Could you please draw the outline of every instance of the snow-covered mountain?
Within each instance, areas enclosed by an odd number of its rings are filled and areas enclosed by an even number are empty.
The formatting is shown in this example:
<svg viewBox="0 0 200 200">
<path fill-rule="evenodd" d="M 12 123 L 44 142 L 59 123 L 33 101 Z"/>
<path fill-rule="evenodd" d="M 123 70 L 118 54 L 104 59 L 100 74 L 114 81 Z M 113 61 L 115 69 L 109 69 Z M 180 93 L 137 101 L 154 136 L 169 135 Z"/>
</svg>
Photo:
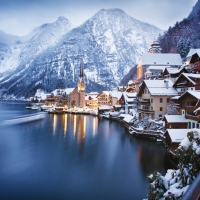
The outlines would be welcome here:
<svg viewBox="0 0 200 200">
<path fill-rule="evenodd" d="M 124 76 L 134 67 L 142 53 L 148 51 L 150 45 L 162 31 L 158 28 L 150 24 L 144 23 L 129 16 L 123 11 L 119 9 L 102 9 L 96 14 L 80 26 L 68 31 L 72 26 L 69 22 L 64 25 L 69 28 L 64 29 L 60 28 L 58 21 L 65 21 L 63 17 L 59 18 L 51 29 L 53 33 L 48 28 L 46 32 L 46 24 L 38 28 L 43 30 L 34 32 L 38 32 L 22 46 L 19 55 L 19 64 L 15 71 L 4 77 L 0 80 L 1 95 L 13 94 L 16 96 L 27 96 L 34 95 L 38 88 L 49 92 L 58 87 L 76 87 L 79 73 L 80 60 L 82 59 L 84 63 L 84 71 L 86 83 L 86 89 L 88 92 L 94 90 L 98 91 L 112 88 L 117 86 Z"/>
</svg>

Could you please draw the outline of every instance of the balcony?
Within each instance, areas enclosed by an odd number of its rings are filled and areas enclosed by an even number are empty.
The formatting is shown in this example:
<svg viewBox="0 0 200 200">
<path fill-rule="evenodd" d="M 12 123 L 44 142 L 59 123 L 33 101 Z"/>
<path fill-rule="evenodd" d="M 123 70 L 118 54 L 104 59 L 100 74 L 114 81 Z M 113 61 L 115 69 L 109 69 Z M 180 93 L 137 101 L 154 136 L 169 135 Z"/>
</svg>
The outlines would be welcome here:
<svg viewBox="0 0 200 200">
<path fill-rule="evenodd" d="M 193 120 L 199 122 L 200 122 L 200 116 L 190 115 L 186 114 L 185 117 L 187 119 Z"/>
<path fill-rule="evenodd" d="M 195 109 L 196 111 L 196 107 L 194 106 L 185 106 L 185 110 L 188 112 L 192 112 L 192 114 Z"/>
<path fill-rule="evenodd" d="M 141 105 L 150 105 L 150 99 L 141 99 L 140 101 Z"/>
<path fill-rule="evenodd" d="M 139 112 L 140 111 L 148 113 L 152 113 L 153 115 L 154 111 L 155 110 L 151 110 L 151 107 L 149 106 L 143 106 L 143 105 L 139 108 Z"/>
</svg>

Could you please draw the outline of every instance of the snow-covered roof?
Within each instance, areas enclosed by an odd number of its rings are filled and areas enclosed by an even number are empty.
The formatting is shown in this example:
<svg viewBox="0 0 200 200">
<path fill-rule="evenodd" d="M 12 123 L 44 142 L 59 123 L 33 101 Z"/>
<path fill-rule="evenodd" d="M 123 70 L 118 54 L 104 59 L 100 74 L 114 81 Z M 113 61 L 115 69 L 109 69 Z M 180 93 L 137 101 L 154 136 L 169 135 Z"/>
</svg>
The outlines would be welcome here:
<svg viewBox="0 0 200 200">
<path fill-rule="evenodd" d="M 199 79 L 200 78 L 200 74 L 196 74 L 186 73 L 182 73 L 183 77 L 184 76 L 191 82 L 195 85 L 197 83 L 195 82 L 190 78 L 198 78 Z"/>
<path fill-rule="evenodd" d="M 167 70 L 169 74 L 174 74 L 179 73 L 182 69 L 183 68 L 178 69 L 180 68 L 166 68 L 166 70 Z"/>
<path fill-rule="evenodd" d="M 99 106 L 98 109 L 101 110 L 110 110 L 112 108 L 109 106 Z"/>
<path fill-rule="evenodd" d="M 173 96 L 175 97 L 171 97 L 171 99 L 175 99 L 175 100 L 179 99 L 180 96 Z"/>
<path fill-rule="evenodd" d="M 133 103 L 133 99 L 136 98 L 137 94 L 138 93 L 133 93 L 123 92 L 124 98 L 127 103 Z"/>
<path fill-rule="evenodd" d="M 119 91 L 111 91 L 110 93 L 112 97 L 114 97 L 118 99 L 120 99 L 121 98 L 123 93 Z"/>
<path fill-rule="evenodd" d="M 166 82 L 165 84 L 164 80 L 144 80 L 145 84 L 148 88 L 153 88 L 151 87 L 155 88 L 157 87 L 160 88 L 166 88 Z M 168 87 L 172 87 L 173 85 L 172 81 L 169 79 L 168 80 Z"/>
<path fill-rule="evenodd" d="M 96 92 L 91 92 L 87 94 L 90 95 L 96 95 L 96 96 L 100 93 Z"/>
<path fill-rule="evenodd" d="M 200 99 L 200 92 L 194 91 L 189 91 L 191 90 L 187 91 L 187 93 L 191 94 L 193 96 L 198 99 Z"/>
<path fill-rule="evenodd" d="M 85 98 L 85 100 L 90 100 L 89 97 L 91 97 L 91 100 L 97 100 L 96 95 L 88 95 L 90 96 L 86 95 Z"/>
<path fill-rule="evenodd" d="M 128 114 L 125 114 L 125 116 L 123 120 L 124 121 L 128 123 L 132 122 L 131 121 L 134 117 Z"/>
<path fill-rule="evenodd" d="M 170 87 L 172 88 L 168 88 L 164 87 L 166 88 L 148 88 L 151 95 L 162 95 L 160 96 L 165 95 L 174 96 L 178 94 L 178 93 L 175 88 Z"/>
<path fill-rule="evenodd" d="M 172 87 L 173 84 L 171 80 L 167 80 L 168 83 L 166 84 L 165 80 L 144 80 L 144 82 L 149 91 L 151 95 L 165 95 L 174 96 L 178 95 L 178 93 L 175 88 Z"/>
<path fill-rule="evenodd" d="M 151 66 L 151 65 L 146 69 L 149 70 L 160 70 L 164 71 L 166 67 L 167 67 L 167 68 L 171 66 L 156 66 L 158 65 L 154 66 Z"/>
<path fill-rule="evenodd" d="M 54 95 L 54 96 L 59 95 L 61 95 L 65 93 L 68 94 L 69 94 L 76 88 L 67 88 L 65 89 L 57 89 L 52 92 Z"/>
<path fill-rule="evenodd" d="M 180 115 L 165 115 L 165 117 L 168 123 L 187 123 L 188 122 L 185 118 L 184 116 Z"/>
<path fill-rule="evenodd" d="M 130 93 L 126 92 L 127 97 L 132 98 L 133 98 L 137 97 L 137 93 L 136 92 Z"/>
<path fill-rule="evenodd" d="M 200 107 L 197 108 L 197 109 L 192 112 L 195 113 L 199 111 L 200 111 Z"/>
<path fill-rule="evenodd" d="M 190 57 L 194 54 L 196 53 L 196 49 L 191 48 L 189 52 L 186 57 L 186 58 Z"/>
<path fill-rule="evenodd" d="M 102 93 L 106 94 L 107 96 L 111 93 L 108 91 L 102 91 Z"/>
<path fill-rule="evenodd" d="M 190 57 L 196 53 L 200 56 L 200 49 L 190 49 L 190 50 L 187 56 L 186 57 L 186 58 Z"/>
<path fill-rule="evenodd" d="M 167 129 L 166 133 L 167 132 L 168 132 L 172 142 L 175 143 L 180 143 L 186 136 L 187 138 L 187 133 L 192 130 L 190 129 Z"/>
<path fill-rule="evenodd" d="M 167 65 L 165 66 L 170 65 L 179 65 L 179 66 L 183 64 L 180 54 L 174 54 L 158 53 L 143 53 L 141 58 L 140 61 L 140 65 Z"/>
<path fill-rule="evenodd" d="M 152 72 L 151 72 L 147 69 L 148 70 L 144 73 L 147 74 L 152 74 Z"/>
<path fill-rule="evenodd" d="M 130 84 L 132 84 L 135 82 L 133 80 L 129 80 L 128 82 L 128 86 Z"/>
</svg>

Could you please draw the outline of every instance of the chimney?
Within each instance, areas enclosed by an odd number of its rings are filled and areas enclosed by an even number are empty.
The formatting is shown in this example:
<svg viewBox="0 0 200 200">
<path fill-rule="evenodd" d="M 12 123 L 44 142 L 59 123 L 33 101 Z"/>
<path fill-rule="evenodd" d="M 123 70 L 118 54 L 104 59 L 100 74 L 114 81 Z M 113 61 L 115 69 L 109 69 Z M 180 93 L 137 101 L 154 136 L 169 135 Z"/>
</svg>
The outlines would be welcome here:
<svg viewBox="0 0 200 200">
<path fill-rule="evenodd" d="M 169 85 L 168 86 L 169 80 L 167 79 L 164 80 L 166 88 L 168 89 Z"/>
</svg>

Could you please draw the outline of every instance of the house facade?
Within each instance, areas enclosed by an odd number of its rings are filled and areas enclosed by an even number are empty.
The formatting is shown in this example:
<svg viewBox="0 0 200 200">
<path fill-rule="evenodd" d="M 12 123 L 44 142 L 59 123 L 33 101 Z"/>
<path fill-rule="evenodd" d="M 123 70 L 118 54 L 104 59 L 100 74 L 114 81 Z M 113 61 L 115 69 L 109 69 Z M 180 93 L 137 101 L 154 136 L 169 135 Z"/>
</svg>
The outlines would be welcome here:
<svg viewBox="0 0 200 200">
<path fill-rule="evenodd" d="M 163 119 L 165 126 L 164 124 L 165 129 L 187 129 L 188 123 L 188 122 L 185 118 L 184 116 L 180 115 L 165 115 Z"/>
<path fill-rule="evenodd" d="M 48 94 L 46 97 L 45 101 L 45 105 L 49 105 L 50 106 L 58 104 L 63 104 L 63 106 L 70 107 L 71 107 L 73 103 L 74 106 L 77 106 L 77 104 L 79 101 L 79 93 L 77 89 L 75 88 L 67 88 L 65 89 L 57 89 L 51 92 L 51 94 Z"/>
<path fill-rule="evenodd" d="M 166 139 L 165 141 L 166 143 L 167 148 L 171 154 L 174 154 L 176 149 L 177 149 L 182 140 L 186 137 L 187 137 L 187 133 L 191 130 L 189 129 L 167 129 L 164 135 Z"/>
<path fill-rule="evenodd" d="M 167 110 L 167 106 L 170 102 L 170 98 L 174 96 L 177 96 L 177 91 L 172 87 L 173 83 L 169 80 L 144 80 L 141 86 L 139 91 L 138 96 L 140 99 L 140 106 L 139 111 L 141 119 L 142 118 L 146 116 L 147 116 L 153 119 L 161 117 L 166 114 Z"/>
<path fill-rule="evenodd" d="M 173 87 L 178 91 L 178 95 L 181 95 L 187 91 L 200 91 L 200 74 L 183 73 L 177 78 L 177 79 L 174 84 Z"/>
<path fill-rule="evenodd" d="M 177 67 L 182 65 L 182 60 L 180 54 L 176 54 L 152 53 L 143 53 L 140 59 L 139 63 L 137 67 L 137 79 L 140 79 L 144 77 L 144 74 L 149 66 L 156 66 L 161 67 L 159 66 L 166 67 Z"/>
<path fill-rule="evenodd" d="M 199 109 L 200 105 L 200 92 L 194 91 L 187 91 L 178 99 L 181 107 L 181 112 L 183 116 L 187 119 L 188 123 L 188 128 L 200 128 L 200 117 L 199 112 L 194 112 L 197 111 Z"/>
<path fill-rule="evenodd" d="M 110 95 L 110 92 L 108 91 L 101 91 L 103 92 L 99 93 L 98 97 L 97 95 L 98 106 L 105 106 L 106 105 L 111 106 L 112 104 L 112 99 Z"/>
</svg>

